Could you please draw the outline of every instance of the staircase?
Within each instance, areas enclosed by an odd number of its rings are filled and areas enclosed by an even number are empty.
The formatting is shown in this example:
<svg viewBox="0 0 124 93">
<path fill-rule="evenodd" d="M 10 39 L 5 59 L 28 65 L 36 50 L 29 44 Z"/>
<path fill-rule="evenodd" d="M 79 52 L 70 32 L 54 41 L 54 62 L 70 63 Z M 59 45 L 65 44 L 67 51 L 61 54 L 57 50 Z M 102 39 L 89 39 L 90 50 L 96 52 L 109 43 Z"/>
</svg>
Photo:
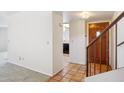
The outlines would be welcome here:
<svg viewBox="0 0 124 93">
<path fill-rule="evenodd" d="M 117 33 L 118 23 L 124 16 L 124 12 L 122 12 L 108 27 L 104 29 L 104 30 L 97 38 L 90 42 L 86 49 L 87 51 L 86 55 L 87 59 L 86 57 L 87 61 L 87 69 L 86 73 L 87 77 L 91 76 L 105 72 L 107 72 L 111 70 L 112 70 L 112 69 L 109 62 L 108 58 L 106 57 L 106 64 L 103 64 L 102 61 L 102 57 L 103 59 L 102 54 L 103 54 L 102 51 L 103 47 L 102 46 L 102 40 L 105 34 L 106 34 L 111 31 L 111 30 L 114 26 L 116 30 L 115 31 L 115 43 L 114 41 L 115 47 L 115 58 L 114 56 L 115 60 L 115 69 L 119 68 L 118 67 L 117 56 L 118 47 L 123 45 L 124 43 L 124 41 L 123 41 L 118 44 L 117 41 L 118 37 Z M 101 60 L 97 61 L 96 56 L 96 54 L 98 51 L 95 50 L 99 50 L 97 48 L 97 43 L 100 43 L 99 51 L 100 57 L 100 59 Z M 109 56 L 108 51 L 109 53 L 109 49 L 104 50 L 106 51 L 106 56 L 108 56 Z M 92 50 L 93 55 L 92 57 L 90 56 L 91 50 L 92 48 L 93 52 Z M 110 44 L 106 44 L 104 45 L 108 45 Z M 106 43 L 108 43 L 107 41 Z"/>
</svg>

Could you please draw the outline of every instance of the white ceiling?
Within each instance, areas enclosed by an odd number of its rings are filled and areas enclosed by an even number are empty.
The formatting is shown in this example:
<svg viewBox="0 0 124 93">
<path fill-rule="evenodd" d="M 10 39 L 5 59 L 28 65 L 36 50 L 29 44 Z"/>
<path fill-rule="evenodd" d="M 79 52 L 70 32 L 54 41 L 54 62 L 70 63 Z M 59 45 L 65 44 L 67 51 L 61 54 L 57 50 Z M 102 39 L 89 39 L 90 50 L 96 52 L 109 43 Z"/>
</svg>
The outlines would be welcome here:
<svg viewBox="0 0 124 93">
<path fill-rule="evenodd" d="M 19 11 L 0 11 L 0 15 L 3 16 L 7 16 L 17 13 Z"/>
<path fill-rule="evenodd" d="M 87 11 L 90 13 L 90 17 L 86 20 L 88 21 L 91 22 L 89 21 L 93 21 L 106 20 L 110 20 L 112 17 L 114 13 L 114 11 Z M 65 23 L 69 23 L 71 20 L 80 19 L 81 19 L 81 15 L 82 11 L 65 11 L 67 12 L 63 12 L 63 16 L 64 18 L 63 22 Z"/>
<path fill-rule="evenodd" d="M 107 20 L 110 20 L 112 17 L 114 13 L 114 11 L 88 11 L 90 14 L 91 16 L 86 20 L 90 22 L 91 21 Z M 64 16 L 63 20 L 64 18 L 63 22 L 65 23 L 69 23 L 71 20 L 80 19 L 81 19 L 81 15 L 82 11 L 65 11 L 67 12 L 63 12 L 63 18 Z M 0 16 L 7 16 L 12 15 L 18 12 L 19 11 L 0 11 Z"/>
</svg>

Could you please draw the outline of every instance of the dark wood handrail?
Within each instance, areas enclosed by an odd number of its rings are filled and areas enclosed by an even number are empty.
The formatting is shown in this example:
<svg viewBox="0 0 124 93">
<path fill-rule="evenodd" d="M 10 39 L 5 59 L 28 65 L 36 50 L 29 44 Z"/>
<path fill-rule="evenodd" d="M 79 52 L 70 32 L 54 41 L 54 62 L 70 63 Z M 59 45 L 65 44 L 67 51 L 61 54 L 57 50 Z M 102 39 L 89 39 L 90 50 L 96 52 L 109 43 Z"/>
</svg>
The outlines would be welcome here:
<svg viewBox="0 0 124 93">
<path fill-rule="evenodd" d="M 116 24 L 117 24 L 118 21 L 123 17 L 124 17 L 124 12 L 122 12 L 110 25 L 104 29 L 102 33 L 95 39 L 91 42 L 89 44 L 87 47 L 88 48 L 95 42 L 105 33 L 108 31 L 109 31 L 110 28 Z"/>
<path fill-rule="evenodd" d="M 124 44 L 124 41 L 123 41 L 117 45 L 118 47 Z"/>
</svg>

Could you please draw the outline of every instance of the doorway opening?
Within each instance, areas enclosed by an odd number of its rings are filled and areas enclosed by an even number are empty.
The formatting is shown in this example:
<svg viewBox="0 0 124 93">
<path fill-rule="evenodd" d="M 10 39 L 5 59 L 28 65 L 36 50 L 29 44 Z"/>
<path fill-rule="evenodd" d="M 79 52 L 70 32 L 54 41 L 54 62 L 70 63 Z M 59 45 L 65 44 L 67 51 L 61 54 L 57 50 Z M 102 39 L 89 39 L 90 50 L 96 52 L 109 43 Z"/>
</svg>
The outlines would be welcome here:
<svg viewBox="0 0 124 93">
<path fill-rule="evenodd" d="M 69 24 L 63 24 L 63 54 L 68 54 L 69 56 Z"/>
<path fill-rule="evenodd" d="M 70 61 L 70 58 L 69 53 L 70 49 L 69 46 L 70 48 L 69 39 L 69 29 L 70 25 L 66 23 L 64 24 L 63 25 L 63 59 L 64 63 L 63 61 L 65 67 L 66 66 L 68 65 Z"/>
</svg>

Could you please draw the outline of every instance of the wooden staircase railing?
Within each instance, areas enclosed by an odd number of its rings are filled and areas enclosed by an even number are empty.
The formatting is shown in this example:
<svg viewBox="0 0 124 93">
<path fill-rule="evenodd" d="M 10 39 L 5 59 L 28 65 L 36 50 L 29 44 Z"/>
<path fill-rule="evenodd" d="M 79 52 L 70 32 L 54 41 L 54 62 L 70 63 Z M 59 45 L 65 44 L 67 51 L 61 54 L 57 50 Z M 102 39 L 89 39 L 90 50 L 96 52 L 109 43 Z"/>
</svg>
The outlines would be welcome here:
<svg viewBox="0 0 124 93">
<path fill-rule="evenodd" d="M 119 44 L 117 44 L 117 24 L 124 16 L 124 12 L 122 12 L 108 27 L 104 29 L 104 31 L 95 39 L 91 42 L 89 44 L 86 48 L 87 52 L 86 54 L 87 58 L 86 57 L 87 61 L 87 65 L 86 76 L 88 77 L 89 76 L 96 75 L 98 73 L 102 73 L 102 65 L 103 67 L 102 60 L 102 45 L 101 41 L 103 36 L 104 35 L 108 32 L 109 32 L 111 28 L 115 26 L 116 31 L 115 34 L 116 32 L 115 37 L 115 45 L 116 43 L 115 47 L 116 45 L 115 50 L 115 63 L 116 61 L 115 65 L 115 69 L 117 69 L 117 47 L 123 44 L 124 44 L 124 42 L 123 42 Z M 100 53 L 100 58 L 99 63 L 96 63 L 96 42 L 100 42 L 100 48 L 99 46 L 100 52 L 99 55 Z M 89 55 L 90 51 L 89 53 L 91 46 L 93 49 L 93 56 L 91 59 Z M 106 70 L 106 72 L 110 70 L 111 69 L 109 65 L 109 62 L 107 62 L 106 66 L 105 64 Z M 106 51 L 108 51 L 107 48 Z M 92 62 L 91 60 L 92 58 Z"/>
</svg>

